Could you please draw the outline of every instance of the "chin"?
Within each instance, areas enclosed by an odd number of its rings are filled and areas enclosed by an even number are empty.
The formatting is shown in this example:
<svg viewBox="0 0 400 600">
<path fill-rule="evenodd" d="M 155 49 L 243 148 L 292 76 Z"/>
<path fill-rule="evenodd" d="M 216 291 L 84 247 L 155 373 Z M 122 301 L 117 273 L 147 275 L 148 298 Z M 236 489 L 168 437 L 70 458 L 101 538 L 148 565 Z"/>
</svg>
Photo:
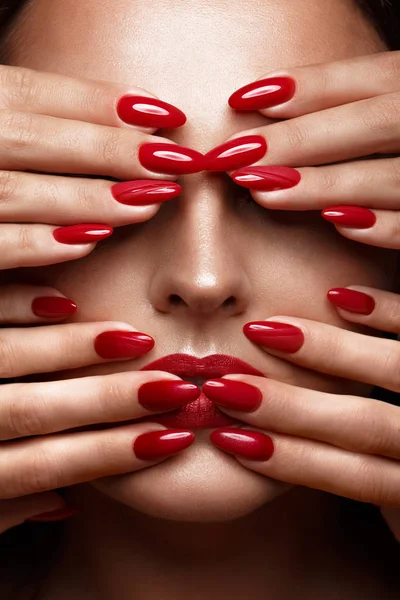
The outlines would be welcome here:
<svg viewBox="0 0 400 600">
<path fill-rule="evenodd" d="M 135 473 L 104 478 L 89 483 L 92 487 L 115 501 L 149 516 L 177 521 L 206 522 L 218 522 L 232 520 L 246 515 L 291 489 L 293 486 L 260 475 L 246 469 L 231 456 L 220 451 L 209 442 L 209 432 L 196 433 L 196 442 L 185 451 L 159 464 Z"/>
</svg>

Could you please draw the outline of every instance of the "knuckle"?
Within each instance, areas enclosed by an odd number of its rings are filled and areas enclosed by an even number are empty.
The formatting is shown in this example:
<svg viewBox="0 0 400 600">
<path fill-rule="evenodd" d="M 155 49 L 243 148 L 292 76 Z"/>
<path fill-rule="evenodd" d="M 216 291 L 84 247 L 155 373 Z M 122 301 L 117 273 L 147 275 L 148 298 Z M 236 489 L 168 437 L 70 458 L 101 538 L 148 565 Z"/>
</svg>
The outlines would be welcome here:
<svg viewBox="0 0 400 600">
<path fill-rule="evenodd" d="M 286 143 L 288 148 L 292 148 L 301 149 L 309 146 L 311 137 L 310 132 L 305 124 L 303 119 L 299 118 L 298 120 L 294 119 L 293 120 L 284 122 L 285 129 L 284 134 L 286 139 Z"/>
<path fill-rule="evenodd" d="M 1 140 L 3 148 L 5 152 L 21 152 L 31 148 L 33 144 L 38 138 L 37 123 L 35 116 L 29 113 L 20 112 L 16 112 L 8 110 L 3 110 L 1 116 Z"/>
<path fill-rule="evenodd" d="M 30 253 L 34 250 L 35 246 L 33 238 L 29 226 L 21 225 L 18 227 L 18 231 L 15 243 L 14 248 L 24 255 Z"/>
<path fill-rule="evenodd" d="M 382 386 L 395 392 L 400 394 L 400 355 L 398 350 L 396 350 L 387 352 L 386 356 L 381 356 L 382 364 L 382 368 L 383 378 Z M 399 342 L 395 342 L 396 346 Z"/>
<path fill-rule="evenodd" d="M 17 172 L 9 171 L 0 171 L 0 204 L 7 204 L 16 200 L 18 193 L 17 193 L 19 185 L 19 177 Z"/>
<path fill-rule="evenodd" d="M 100 205 L 96 201 L 96 195 L 93 188 L 84 183 L 82 183 L 77 185 L 75 192 L 76 201 L 80 207 L 87 210 L 91 210 Z"/>
<path fill-rule="evenodd" d="M 60 478 L 57 467 L 57 462 L 51 454 L 46 449 L 40 448 L 36 448 L 34 454 L 29 462 L 28 477 L 24 478 L 24 480 L 20 482 L 20 485 L 23 489 L 26 495 L 39 492 L 52 490 L 61 487 L 60 482 Z"/>
<path fill-rule="evenodd" d="M 29 69 L 21 67 L 9 66 L 3 66 L 0 71 L 0 80 L 7 105 L 13 107 L 21 107 L 31 106 L 36 86 L 32 71 Z"/>
<path fill-rule="evenodd" d="M 385 52 L 379 53 L 376 57 L 376 68 L 378 77 L 381 78 L 383 72 L 385 80 L 392 81 L 398 81 L 400 78 L 400 52 Z"/>
<path fill-rule="evenodd" d="M 354 423 L 357 423 L 357 430 L 360 435 L 355 448 L 358 452 L 363 452 L 369 454 L 381 454 L 391 445 L 391 436 L 392 428 L 389 421 L 383 413 L 382 407 L 380 403 L 375 401 L 364 401 L 354 412 L 351 419 L 346 419 L 348 425 L 343 424 L 343 432 L 347 439 L 351 439 L 354 428 Z"/>
<path fill-rule="evenodd" d="M 14 398 L 11 400 L 8 408 L 8 419 L 7 430 L 13 438 L 26 437 L 48 433 L 50 430 L 47 416 L 46 403 L 44 398 L 36 394 L 29 393 L 26 389 L 22 388 L 21 393 L 22 397 Z"/>
<path fill-rule="evenodd" d="M 0 337 L 0 379 L 9 379 L 13 378 L 16 374 L 16 366 L 18 363 L 18 358 L 16 355 L 16 351 L 10 342 L 3 337 Z"/>
<path fill-rule="evenodd" d="M 99 158 L 101 163 L 107 165 L 119 164 L 118 163 L 121 156 L 121 137 L 117 131 L 118 130 L 114 131 L 110 131 L 102 134 L 97 144 L 96 153 Z"/>
<path fill-rule="evenodd" d="M 363 109 L 359 111 L 359 116 L 362 126 L 368 130 L 371 134 L 378 135 L 384 141 L 392 138 L 399 119 L 400 101 L 399 97 L 395 94 L 389 94 L 387 95 L 365 101 Z"/>
<path fill-rule="evenodd" d="M 383 469 L 377 462 L 372 460 L 369 458 L 358 457 L 354 470 L 350 479 L 352 490 L 356 490 L 356 493 L 351 494 L 357 501 L 380 504 L 385 504 L 386 498 L 384 482 L 385 480 Z"/>
<path fill-rule="evenodd" d="M 315 181 L 316 189 L 317 192 L 321 192 L 329 194 L 334 193 L 338 190 L 339 186 L 338 178 L 338 172 L 336 169 L 327 167 L 326 168 L 322 167 L 323 168 L 317 169 L 318 177 L 318 181 Z"/>
</svg>

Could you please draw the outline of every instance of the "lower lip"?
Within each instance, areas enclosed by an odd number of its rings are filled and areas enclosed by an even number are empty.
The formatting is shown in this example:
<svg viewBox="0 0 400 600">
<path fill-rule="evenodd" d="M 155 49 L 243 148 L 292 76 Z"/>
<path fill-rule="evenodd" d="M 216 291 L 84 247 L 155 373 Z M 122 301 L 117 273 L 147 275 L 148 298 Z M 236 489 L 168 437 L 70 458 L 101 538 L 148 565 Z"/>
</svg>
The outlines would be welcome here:
<svg viewBox="0 0 400 600">
<path fill-rule="evenodd" d="M 238 424 L 243 422 L 234 419 L 221 412 L 215 404 L 211 401 L 202 393 L 200 397 L 196 400 L 175 411 L 170 412 L 143 418 L 139 421 L 147 422 L 149 421 L 158 423 L 167 427 L 174 428 L 196 429 L 205 428 L 215 428 Z"/>
</svg>

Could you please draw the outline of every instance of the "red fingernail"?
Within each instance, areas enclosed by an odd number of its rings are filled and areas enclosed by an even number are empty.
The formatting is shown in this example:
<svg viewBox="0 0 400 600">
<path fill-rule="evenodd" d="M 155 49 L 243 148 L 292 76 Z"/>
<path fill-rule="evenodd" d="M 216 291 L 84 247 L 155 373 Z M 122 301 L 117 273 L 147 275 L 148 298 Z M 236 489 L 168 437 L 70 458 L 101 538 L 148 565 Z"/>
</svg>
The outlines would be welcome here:
<svg viewBox="0 0 400 600">
<path fill-rule="evenodd" d="M 136 457 L 142 460 L 151 461 L 167 457 L 177 453 L 191 445 L 195 438 L 194 432 L 188 430 L 172 429 L 164 431 L 155 431 L 143 434 L 137 437 L 133 446 Z"/>
<path fill-rule="evenodd" d="M 67 298 L 55 296 L 50 297 L 39 297 L 34 299 L 31 306 L 33 312 L 36 316 L 44 318 L 61 318 L 69 316 L 75 313 L 77 309 L 77 305 L 72 301 Z"/>
<path fill-rule="evenodd" d="M 153 411 L 160 411 L 178 408 L 200 397 L 201 391 L 197 386 L 189 382 L 183 381 L 174 381 L 166 380 L 162 381 L 147 382 L 138 389 L 138 399 L 140 404 L 147 409 Z"/>
<path fill-rule="evenodd" d="M 274 451 L 274 445 L 272 439 L 268 436 L 262 433 L 239 429 L 238 428 L 215 429 L 210 435 L 210 440 L 219 448 L 230 453 L 249 460 L 264 461 L 270 459 Z"/>
<path fill-rule="evenodd" d="M 204 160 L 204 156 L 200 153 L 189 148 L 173 144 L 161 143 L 148 143 L 140 146 L 139 151 L 139 160 L 143 167 L 151 171 L 168 174 L 186 174 L 195 173 L 203 170 Z"/>
<path fill-rule="evenodd" d="M 295 353 L 301 348 L 304 342 L 304 335 L 301 329 L 285 323 L 266 321 L 248 323 L 244 326 L 243 330 L 248 339 L 260 345 L 273 349 L 289 353 Z"/>
<path fill-rule="evenodd" d="M 238 170 L 232 174 L 232 178 L 235 182 L 243 187 L 263 191 L 272 191 L 286 189 L 293 187 L 299 183 L 302 178 L 298 170 L 286 167 L 249 167 Z"/>
<path fill-rule="evenodd" d="M 330 222 L 344 227 L 364 229 L 372 227 L 376 222 L 376 217 L 374 213 L 367 209 L 359 207 L 343 206 L 338 206 L 325 209 L 322 213 L 323 218 Z"/>
<path fill-rule="evenodd" d="M 328 291 L 327 296 L 329 301 L 335 306 L 344 309 L 348 311 L 365 315 L 370 315 L 374 310 L 376 305 L 374 298 L 367 294 L 358 291 L 345 288 L 335 288 Z"/>
<path fill-rule="evenodd" d="M 209 171 L 229 171 L 249 165 L 261 159 L 265 154 L 267 150 L 267 144 L 265 138 L 261 136 L 254 135 L 250 136 L 245 136 L 231 140 L 218 146 L 207 153 L 204 158 L 205 169 Z"/>
<path fill-rule="evenodd" d="M 60 509 L 40 514 L 31 518 L 30 518 L 25 521 L 32 522 L 48 522 L 64 520 L 72 517 L 82 512 L 80 509 L 70 508 L 66 508 L 64 509 Z"/>
<path fill-rule="evenodd" d="M 106 331 L 97 336 L 94 343 L 95 350 L 99 356 L 106 359 L 131 358 L 135 358 L 143 355 L 147 353 L 153 348 L 155 343 L 152 337 L 143 333 L 117 330 L 115 331 Z"/>
<path fill-rule="evenodd" d="M 269 108 L 283 103 L 291 99 L 294 95 L 296 88 L 296 83 L 291 77 L 273 77 L 256 81 L 244 86 L 233 93 L 230 97 L 228 101 L 230 107 L 237 110 L 256 110 Z"/>
<path fill-rule="evenodd" d="M 53 231 L 53 235 L 57 242 L 65 244 L 77 244 L 94 243 L 109 237 L 113 232 L 113 228 L 106 225 L 96 224 L 81 224 L 83 225 L 78 225 L 63 227 L 57 229 Z"/>
<path fill-rule="evenodd" d="M 123 182 L 115 184 L 111 189 L 112 194 L 115 200 L 122 204 L 136 206 L 142 206 L 162 203 L 176 197 L 181 193 L 182 189 L 180 185 L 173 182 L 164 181 L 138 180 L 137 181 Z"/>
<path fill-rule="evenodd" d="M 160 128 L 174 128 L 182 126 L 186 121 L 186 117 L 184 113 L 174 106 L 159 99 L 136 95 L 128 95 L 121 98 L 117 105 L 117 112 L 120 119 L 126 123 L 143 127 Z"/>
<path fill-rule="evenodd" d="M 218 405 L 234 410 L 249 412 L 255 411 L 260 405 L 262 401 L 262 392 L 257 388 L 244 382 L 220 378 L 207 381 L 203 384 L 202 390 L 207 397 Z"/>
</svg>

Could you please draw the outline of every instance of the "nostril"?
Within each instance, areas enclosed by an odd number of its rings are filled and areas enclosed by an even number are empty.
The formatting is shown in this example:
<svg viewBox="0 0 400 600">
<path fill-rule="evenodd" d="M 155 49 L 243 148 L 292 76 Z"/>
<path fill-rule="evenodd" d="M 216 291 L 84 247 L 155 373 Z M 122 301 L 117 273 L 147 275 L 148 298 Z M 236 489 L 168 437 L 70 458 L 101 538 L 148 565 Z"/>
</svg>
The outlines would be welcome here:
<svg viewBox="0 0 400 600">
<path fill-rule="evenodd" d="M 181 304 L 184 304 L 184 302 L 180 296 L 176 294 L 173 294 L 169 296 L 169 302 L 170 306 L 177 306 Z"/>
<path fill-rule="evenodd" d="M 225 300 L 222 305 L 224 309 L 225 308 L 232 308 L 236 303 L 236 298 L 233 296 L 231 296 Z"/>
</svg>

